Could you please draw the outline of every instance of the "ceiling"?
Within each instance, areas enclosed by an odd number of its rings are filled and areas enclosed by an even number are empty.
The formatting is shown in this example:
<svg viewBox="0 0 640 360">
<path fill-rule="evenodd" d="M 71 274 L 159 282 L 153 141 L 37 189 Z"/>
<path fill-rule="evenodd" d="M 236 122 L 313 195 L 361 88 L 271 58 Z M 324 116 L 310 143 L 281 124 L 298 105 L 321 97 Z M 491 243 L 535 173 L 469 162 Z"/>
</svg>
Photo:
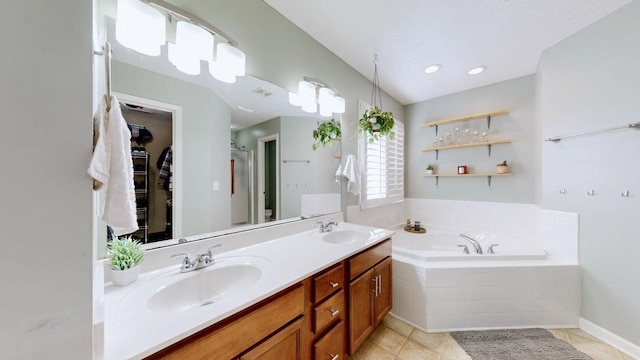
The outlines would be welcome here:
<svg viewBox="0 0 640 360">
<path fill-rule="evenodd" d="M 272 7 L 367 78 L 372 79 L 374 66 L 373 61 L 376 54 L 381 89 L 405 105 L 534 73 L 542 51 L 625 5 L 632 0 L 351 0 L 319 0 L 311 1 L 289 0 L 264 0 Z M 441 64 L 441 69 L 434 74 L 425 74 L 424 69 L 429 64 Z M 475 66 L 486 66 L 487 70 L 480 74 L 471 76 L 466 73 Z"/>
</svg>

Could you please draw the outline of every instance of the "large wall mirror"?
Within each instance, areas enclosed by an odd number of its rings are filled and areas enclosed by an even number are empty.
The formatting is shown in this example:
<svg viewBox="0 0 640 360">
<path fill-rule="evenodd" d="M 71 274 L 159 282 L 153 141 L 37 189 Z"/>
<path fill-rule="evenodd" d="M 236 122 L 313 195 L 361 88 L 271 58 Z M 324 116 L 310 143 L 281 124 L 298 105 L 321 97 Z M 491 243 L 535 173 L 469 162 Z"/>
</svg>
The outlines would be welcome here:
<svg viewBox="0 0 640 360">
<path fill-rule="evenodd" d="M 175 244 L 180 237 L 190 241 L 306 217 L 340 211 L 340 179 L 335 176 L 340 163 L 340 143 L 312 150 L 312 133 L 321 116 L 303 112 L 299 107 L 288 104 L 288 90 L 250 75 L 240 77 L 232 84 L 221 82 L 210 76 L 203 62 L 200 76 L 187 75 L 178 71 L 167 59 L 166 46 L 159 57 L 145 56 L 123 47 L 114 38 L 114 19 L 104 14 L 105 34 L 113 49 L 111 87 L 120 102 L 122 112 L 134 135 L 131 143 L 134 160 L 134 177 L 138 208 L 144 209 L 138 216 L 142 230 L 135 234 L 151 248 Z M 172 159 L 171 167 L 163 170 L 168 153 Z M 106 235 L 99 236 L 100 242 L 106 242 Z M 99 244 L 103 250 L 107 244 Z"/>
</svg>

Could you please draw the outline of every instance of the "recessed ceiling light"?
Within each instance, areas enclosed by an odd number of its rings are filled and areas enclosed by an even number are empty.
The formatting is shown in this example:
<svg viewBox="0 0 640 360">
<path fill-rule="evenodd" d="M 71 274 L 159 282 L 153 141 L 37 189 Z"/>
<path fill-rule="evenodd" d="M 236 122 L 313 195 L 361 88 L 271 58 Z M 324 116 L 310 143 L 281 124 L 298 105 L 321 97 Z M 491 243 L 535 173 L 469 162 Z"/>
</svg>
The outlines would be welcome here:
<svg viewBox="0 0 640 360">
<path fill-rule="evenodd" d="M 233 124 L 230 124 L 230 128 L 233 129 L 237 128 L 237 126 Z"/>
<path fill-rule="evenodd" d="M 435 72 L 439 70 L 441 66 L 440 64 L 433 64 L 428 66 L 424 69 L 424 71 L 425 73 L 430 74 Z"/>
<path fill-rule="evenodd" d="M 488 68 L 485 66 L 480 66 L 478 67 L 472 68 L 472 69 L 468 71 L 469 76 L 470 75 L 474 75 L 479 74 L 486 70 Z"/>
</svg>

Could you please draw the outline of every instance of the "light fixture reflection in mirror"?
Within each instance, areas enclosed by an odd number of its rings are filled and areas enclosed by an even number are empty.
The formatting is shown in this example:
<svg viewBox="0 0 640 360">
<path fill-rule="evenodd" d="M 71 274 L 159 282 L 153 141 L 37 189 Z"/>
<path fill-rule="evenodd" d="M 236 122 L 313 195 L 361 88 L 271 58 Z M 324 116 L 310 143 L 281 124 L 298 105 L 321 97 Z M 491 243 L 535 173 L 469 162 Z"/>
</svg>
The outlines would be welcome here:
<svg viewBox="0 0 640 360">
<path fill-rule="evenodd" d="M 175 225 L 182 219 L 182 231 L 172 230 L 171 239 L 147 244 L 146 249 L 177 244 L 180 237 L 190 241 L 299 219 L 304 215 L 318 215 L 340 211 L 340 184 L 336 182 L 334 174 L 340 163 L 340 145 L 312 151 L 312 132 L 321 118 L 317 115 L 311 116 L 288 102 L 288 90 L 251 76 L 239 77 L 234 85 L 212 79 L 205 71 L 197 76 L 189 76 L 179 71 L 164 57 L 143 57 L 115 42 L 113 66 L 113 90 L 118 93 L 173 105 L 180 108 L 183 116 L 182 135 L 173 131 L 172 144 L 182 143 L 181 149 L 176 149 L 176 160 L 182 160 L 182 189 L 173 189 L 182 195 L 183 201 L 182 211 L 178 214 L 174 205 L 172 217 Z M 280 160 L 275 166 L 275 172 L 281 173 L 278 199 L 280 208 L 274 206 L 270 217 L 266 208 L 257 209 L 257 138 L 278 134 L 280 142 L 278 149 Z M 248 185 L 255 189 L 252 196 L 247 195 L 246 221 L 234 221 L 231 216 L 232 206 L 230 163 L 232 157 L 231 138 L 239 149 L 243 146 L 248 157 L 253 151 L 253 164 L 246 170 Z M 160 141 L 161 135 L 158 131 L 146 146 L 150 154 L 150 166 L 155 168 L 159 153 L 151 148 L 154 142 Z M 164 221 L 164 198 L 151 208 L 150 216 Z M 302 202 L 313 204 L 328 202 L 331 206 L 304 212 Z M 150 234 L 166 229 L 163 222 L 149 228 Z M 156 170 L 152 170 L 148 184 L 157 187 Z M 283 163 L 283 160 L 310 160 L 302 163 Z M 241 186 L 237 177 L 235 185 L 238 199 Z M 212 190 L 214 181 L 218 182 L 218 190 Z M 106 245 L 106 237 L 100 248 L 102 253 Z M 316 202 L 315 197 L 329 200 Z M 154 217 L 153 210 L 162 212 Z M 266 222 L 267 217 L 276 221 Z"/>
</svg>

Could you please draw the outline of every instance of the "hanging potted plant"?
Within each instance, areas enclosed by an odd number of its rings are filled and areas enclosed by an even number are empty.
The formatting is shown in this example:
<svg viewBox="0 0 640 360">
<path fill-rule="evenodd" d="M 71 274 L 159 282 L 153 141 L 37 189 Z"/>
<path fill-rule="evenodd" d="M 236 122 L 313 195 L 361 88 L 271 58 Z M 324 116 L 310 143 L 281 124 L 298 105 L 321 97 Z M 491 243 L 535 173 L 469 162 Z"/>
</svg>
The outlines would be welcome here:
<svg viewBox="0 0 640 360">
<path fill-rule="evenodd" d="M 320 145 L 324 146 L 328 144 L 331 146 L 334 141 L 340 141 L 341 137 L 341 123 L 332 118 L 332 119 L 323 121 L 318 123 L 318 127 L 313 130 L 313 134 L 314 142 L 312 146 L 313 150 L 316 150 Z"/>
<path fill-rule="evenodd" d="M 377 56 L 374 61 L 374 66 L 373 85 L 371 101 L 371 107 L 364 112 L 358 123 L 358 130 L 360 134 L 368 134 L 370 143 L 380 139 L 383 136 L 388 136 L 392 140 L 395 136 L 395 132 L 392 131 L 395 121 L 391 112 L 382 111 L 381 91 L 379 85 L 377 66 Z"/>
<path fill-rule="evenodd" d="M 144 253 L 141 248 L 141 243 L 136 240 L 133 240 L 131 236 L 120 238 L 114 236 L 110 242 L 107 251 L 107 255 L 111 268 L 111 278 L 114 285 L 121 286 L 125 286 L 135 281 L 138 277 L 140 273 L 140 263 L 143 261 Z"/>
</svg>

